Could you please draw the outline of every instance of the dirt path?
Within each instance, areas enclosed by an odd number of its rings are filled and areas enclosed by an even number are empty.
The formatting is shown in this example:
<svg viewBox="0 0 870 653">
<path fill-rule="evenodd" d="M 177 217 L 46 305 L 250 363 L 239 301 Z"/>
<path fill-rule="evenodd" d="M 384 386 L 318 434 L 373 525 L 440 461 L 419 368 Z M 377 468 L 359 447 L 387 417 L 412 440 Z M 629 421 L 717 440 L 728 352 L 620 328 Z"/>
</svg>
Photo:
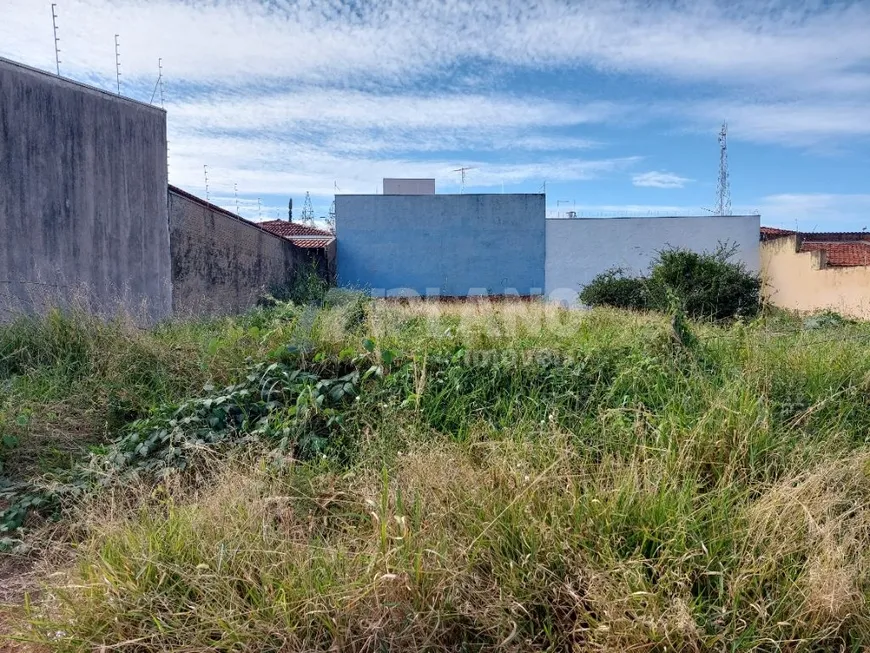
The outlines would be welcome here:
<svg viewBox="0 0 870 653">
<path fill-rule="evenodd" d="M 29 593 L 32 597 L 38 589 L 37 573 L 36 568 L 38 560 L 30 557 L 8 554 L 0 554 L 0 653 L 37 653 L 43 649 L 34 646 L 9 642 L 7 638 L 11 633 L 14 617 L 21 612 L 25 594 Z"/>
</svg>

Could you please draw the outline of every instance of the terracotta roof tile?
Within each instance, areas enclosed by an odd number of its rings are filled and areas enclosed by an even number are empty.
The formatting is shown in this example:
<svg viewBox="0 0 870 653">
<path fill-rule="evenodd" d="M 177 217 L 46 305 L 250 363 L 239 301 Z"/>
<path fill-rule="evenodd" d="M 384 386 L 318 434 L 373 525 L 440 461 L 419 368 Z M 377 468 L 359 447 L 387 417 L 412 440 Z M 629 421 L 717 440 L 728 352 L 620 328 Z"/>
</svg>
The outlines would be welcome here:
<svg viewBox="0 0 870 653">
<path fill-rule="evenodd" d="M 827 265 L 833 267 L 846 267 L 870 265 L 870 242 L 863 241 L 843 242 L 823 242 L 803 241 L 800 248 L 800 252 L 822 251 L 826 253 Z"/>
<path fill-rule="evenodd" d="M 332 242 L 333 238 L 308 239 L 302 238 L 293 238 L 291 242 L 298 247 L 307 248 L 324 248 Z"/>
<path fill-rule="evenodd" d="M 325 230 L 305 225 L 301 223 L 278 220 L 258 222 L 258 225 L 274 234 L 285 237 L 292 236 L 319 236 L 327 238 L 332 238 L 333 234 Z"/>
<path fill-rule="evenodd" d="M 765 226 L 761 226 L 760 231 L 763 236 L 774 237 L 788 236 L 796 233 L 795 231 Z"/>
</svg>

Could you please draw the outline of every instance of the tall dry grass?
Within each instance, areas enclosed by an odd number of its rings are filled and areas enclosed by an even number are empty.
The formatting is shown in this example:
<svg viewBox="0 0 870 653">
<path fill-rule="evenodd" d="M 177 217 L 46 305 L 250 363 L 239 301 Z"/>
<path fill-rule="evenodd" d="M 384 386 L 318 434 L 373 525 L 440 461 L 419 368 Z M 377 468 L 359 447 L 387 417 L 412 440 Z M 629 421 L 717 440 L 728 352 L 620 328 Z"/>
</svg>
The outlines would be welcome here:
<svg viewBox="0 0 870 653">
<path fill-rule="evenodd" d="M 668 318 L 612 311 L 576 312 L 534 305 L 357 305 L 351 300 L 291 322 L 266 312 L 246 319 L 243 333 L 256 326 L 263 357 L 279 342 L 305 341 L 315 349 L 299 359 L 322 370 L 351 352 L 386 371 L 365 384 L 345 413 L 338 441 L 342 455 L 300 462 L 249 449 L 205 457 L 195 473 L 104 492 L 71 509 L 76 541 L 75 562 L 48 580 L 43 598 L 31 605 L 18 636 L 52 650 L 222 651 L 397 650 L 570 650 L 641 651 L 860 650 L 870 642 L 870 478 L 867 326 L 845 324 L 823 329 L 803 329 L 800 322 L 777 316 L 729 326 L 693 325 L 697 344 L 675 342 Z M 559 355 L 540 360 L 502 354 L 545 351 Z M 493 350 L 500 356 L 469 356 Z"/>
</svg>

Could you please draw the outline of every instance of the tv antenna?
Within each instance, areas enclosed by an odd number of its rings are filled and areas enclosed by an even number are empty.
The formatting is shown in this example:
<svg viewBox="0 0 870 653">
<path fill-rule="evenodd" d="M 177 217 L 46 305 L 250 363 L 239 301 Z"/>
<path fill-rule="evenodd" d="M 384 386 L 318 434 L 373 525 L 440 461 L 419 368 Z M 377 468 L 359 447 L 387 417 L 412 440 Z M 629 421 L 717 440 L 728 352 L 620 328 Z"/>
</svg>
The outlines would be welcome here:
<svg viewBox="0 0 870 653">
<path fill-rule="evenodd" d="M 60 61 L 59 55 L 60 51 L 59 46 L 59 38 L 57 35 L 58 31 L 57 24 L 57 17 L 56 8 L 57 6 L 54 2 L 51 6 L 52 12 L 54 39 L 55 48 L 56 62 L 57 75 L 60 76 L 60 71 L 59 67 Z"/>
<path fill-rule="evenodd" d="M 262 213 L 261 198 L 257 197 L 258 207 L 258 218 L 262 219 Z"/>
<path fill-rule="evenodd" d="M 460 194 L 464 194 L 466 182 L 466 175 L 467 171 L 472 170 L 477 168 L 475 167 L 461 167 L 457 169 L 454 169 L 453 172 L 459 172 L 461 177 Z"/>
<path fill-rule="evenodd" d="M 545 179 L 541 187 L 541 192 L 544 194 L 546 194 L 546 189 L 547 183 Z"/>
<path fill-rule="evenodd" d="M 716 206 L 717 214 L 721 216 L 731 215 L 731 200 L 727 153 L 727 123 L 723 123 L 719 133 L 718 140 L 720 147 L 720 158 L 719 175 L 717 189 L 717 202 Z"/>
<path fill-rule="evenodd" d="M 234 190 L 236 209 L 236 215 L 240 215 L 240 212 L 238 196 L 237 183 L 234 183 Z"/>
<path fill-rule="evenodd" d="M 120 79 L 121 74 L 120 71 L 120 60 L 119 39 L 119 35 L 115 33 L 115 43 L 116 65 L 116 71 L 117 91 L 119 96 L 121 94 Z"/>
<path fill-rule="evenodd" d="M 203 166 L 204 170 L 205 187 L 206 195 L 206 201 L 210 201 L 209 189 L 208 174 L 208 167 L 209 166 L 205 165 Z"/>
</svg>

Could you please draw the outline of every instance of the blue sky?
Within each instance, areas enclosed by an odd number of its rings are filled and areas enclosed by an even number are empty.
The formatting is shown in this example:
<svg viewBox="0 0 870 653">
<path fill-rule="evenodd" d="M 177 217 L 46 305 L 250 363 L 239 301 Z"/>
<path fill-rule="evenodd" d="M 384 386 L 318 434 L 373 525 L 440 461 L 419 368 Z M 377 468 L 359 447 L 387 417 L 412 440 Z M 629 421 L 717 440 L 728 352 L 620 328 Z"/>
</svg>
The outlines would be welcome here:
<svg viewBox="0 0 870 653">
<path fill-rule="evenodd" d="M 549 209 L 575 208 L 582 215 L 698 214 L 714 205 L 718 167 L 717 131 L 727 121 L 734 212 L 760 211 L 763 224 L 830 230 L 870 228 L 870 2 L 699 1 L 555 0 L 57 0 L 62 75 L 114 90 L 114 34 L 120 34 L 123 95 L 150 102 L 162 57 L 170 146 L 170 182 L 204 196 L 203 165 L 208 165 L 211 200 L 235 210 L 234 185 L 238 185 L 242 215 L 251 219 L 285 217 L 288 196 L 300 210 L 305 192 L 310 190 L 317 215 L 326 213 L 334 191 L 374 193 L 384 177 L 436 177 L 438 192 L 459 192 L 458 166 L 470 166 L 465 192 L 537 192 L 546 180 Z M 0 7 L 0 55 L 48 70 L 55 70 L 50 1 L 2 0 Z"/>
</svg>

